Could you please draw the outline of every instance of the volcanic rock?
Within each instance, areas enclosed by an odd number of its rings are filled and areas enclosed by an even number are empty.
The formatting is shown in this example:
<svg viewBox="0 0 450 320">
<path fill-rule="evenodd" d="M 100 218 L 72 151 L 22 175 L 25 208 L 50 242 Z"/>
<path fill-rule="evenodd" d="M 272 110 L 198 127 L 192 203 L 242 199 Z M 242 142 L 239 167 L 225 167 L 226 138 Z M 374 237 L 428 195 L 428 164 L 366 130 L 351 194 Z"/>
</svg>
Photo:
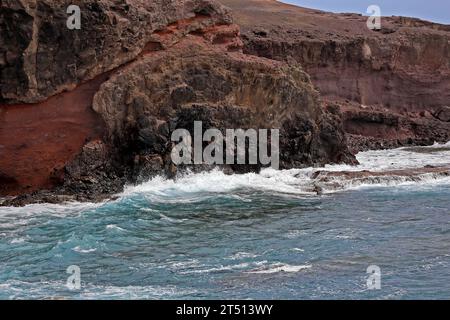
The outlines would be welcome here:
<svg viewBox="0 0 450 320">
<path fill-rule="evenodd" d="M 205 129 L 280 129 L 281 167 L 288 168 L 335 163 L 356 163 L 355 157 L 348 150 L 341 117 L 325 112 L 321 107 L 319 95 L 298 62 L 276 61 L 244 54 L 239 27 L 233 23 L 228 10 L 215 2 L 205 0 L 183 1 L 75 1 L 80 7 L 84 18 L 81 30 L 68 30 L 66 26 L 65 1 L 59 2 L 46 0 L 31 3 L 27 1 L 3 1 L 0 23 L 8 52 L 17 52 L 3 65 L 2 74 L 0 144 L 1 148 L 0 169 L 8 175 L 9 187 L 2 191 L 2 195 L 21 195 L 7 204 L 21 205 L 41 201 L 56 202 L 65 199 L 97 201 L 121 191 L 126 183 L 139 183 L 161 173 L 171 177 L 184 168 L 174 166 L 170 158 L 171 132 L 180 128 L 192 130 L 194 121 L 202 121 Z M 227 172 L 259 171 L 259 166 L 243 165 L 224 168 Z M 209 165 L 200 165 L 193 170 L 210 170 Z"/>
<path fill-rule="evenodd" d="M 446 106 L 444 106 L 436 112 L 435 117 L 440 120 L 444 122 L 450 122 L 450 107 Z"/>
</svg>

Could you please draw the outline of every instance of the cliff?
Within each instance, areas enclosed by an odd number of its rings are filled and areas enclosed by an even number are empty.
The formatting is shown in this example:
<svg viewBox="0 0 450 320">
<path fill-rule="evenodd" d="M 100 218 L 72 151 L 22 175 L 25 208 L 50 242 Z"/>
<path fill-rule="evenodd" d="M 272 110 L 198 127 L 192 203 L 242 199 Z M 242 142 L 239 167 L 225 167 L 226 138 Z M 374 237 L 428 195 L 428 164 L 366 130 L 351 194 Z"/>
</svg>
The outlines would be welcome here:
<svg viewBox="0 0 450 320">
<path fill-rule="evenodd" d="M 133 60 L 151 44 L 154 33 L 180 21 L 206 27 L 221 23 L 231 23 L 231 16 L 219 5 L 200 0 L 189 1 L 185 0 L 172 1 L 162 0 L 142 1 L 138 0 L 122 1 L 90 1 L 14 0 L 2 2 L 1 11 L 2 45 L 0 51 L 2 71 L 0 96 L 3 101 L 9 103 L 33 103 L 45 100 L 50 96 L 76 88 L 77 84 L 95 77 Z M 69 14 L 65 13 L 70 5 L 78 5 L 82 16 L 82 24 L 80 30 L 72 30 L 66 27 Z M 202 19 L 203 15 L 208 15 L 208 19 Z"/>
<path fill-rule="evenodd" d="M 450 26 L 431 23 L 412 18 L 396 17 L 383 17 L 381 31 L 372 31 L 366 27 L 367 17 L 355 14 L 337 14 L 297 7 L 270 0 L 220 0 L 231 9 L 236 22 L 241 28 L 245 53 L 282 61 L 295 61 L 300 63 L 321 95 L 324 107 L 329 106 L 342 114 L 345 128 L 354 152 L 371 148 L 395 147 L 407 144 L 429 144 L 435 141 L 441 142 L 450 140 L 450 125 L 447 118 L 450 102 Z"/>
<path fill-rule="evenodd" d="M 186 168 L 178 168 L 170 161 L 171 133 L 178 128 L 192 130 L 193 121 L 203 121 L 205 128 L 217 128 L 223 131 L 228 128 L 280 128 L 281 168 L 288 168 L 335 163 L 355 163 L 355 158 L 349 151 L 343 129 L 342 115 L 324 111 L 319 96 L 302 65 L 295 61 L 278 61 L 248 54 L 243 49 L 239 26 L 233 23 L 230 11 L 214 1 L 202 0 L 153 1 L 129 0 L 78 1 L 22 0 L 2 2 L 0 12 L 1 43 L 0 60 L 1 71 L 0 110 L 0 196 L 20 196 L 6 203 L 19 205 L 37 201 L 58 202 L 66 200 L 98 200 L 121 191 L 125 183 L 137 183 L 158 174 L 172 177 Z M 79 5 L 82 13 L 81 30 L 71 30 L 66 27 L 67 15 L 66 10 L 69 4 Z M 228 172 L 258 171 L 260 167 L 245 165 L 223 167 Z M 192 170 L 209 170 L 208 166 L 197 166 Z"/>
</svg>

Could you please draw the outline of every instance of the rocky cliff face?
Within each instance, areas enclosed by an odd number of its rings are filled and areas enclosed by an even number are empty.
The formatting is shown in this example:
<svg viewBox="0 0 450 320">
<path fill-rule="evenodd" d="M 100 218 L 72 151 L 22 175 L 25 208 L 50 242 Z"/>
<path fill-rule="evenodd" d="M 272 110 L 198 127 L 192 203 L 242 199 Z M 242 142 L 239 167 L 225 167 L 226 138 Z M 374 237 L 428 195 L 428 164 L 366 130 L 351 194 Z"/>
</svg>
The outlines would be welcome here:
<svg viewBox="0 0 450 320">
<path fill-rule="evenodd" d="M 361 150 L 450 141 L 450 27 L 408 18 L 383 18 L 381 31 L 368 30 L 365 17 L 353 14 L 335 14 L 295 7 L 270 0 L 220 0 L 226 7 L 211 0 L 107 0 L 97 1 L 5 0 L 0 5 L 0 196 L 18 196 L 6 204 L 23 204 L 36 201 L 97 200 L 121 191 L 125 183 L 138 183 L 160 173 L 172 177 L 187 167 L 174 165 L 170 157 L 172 131 L 182 128 L 193 132 L 193 121 L 203 121 L 204 129 L 280 129 L 280 159 L 282 169 L 333 163 L 356 163 L 353 154 Z M 81 30 L 67 29 L 67 7 L 73 4 L 80 6 L 82 17 Z M 223 171 L 240 173 L 260 170 L 260 165 L 223 165 Z M 211 166 L 197 165 L 190 170 L 210 170 Z"/>
<path fill-rule="evenodd" d="M 222 130 L 229 128 L 280 129 L 281 167 L 288 168 L 339 162 L 354 163 L 355 159 L 348 150 L 343 129 L 342 114 L 324 111 L 320 103 L 319 95 L 299 63 L 265 59 L 243 53 L 239 27 L 233 24 L 229 10 L 215 2 L 206 0 L 142 1 L 137 0 L 69 1 L 80 6 L 82 15 L 82 30 L 69 30 L 66 26 L 68 1 L 2 1 L 0 15 L 2 42 L 0 57 L 1 72 L 0 139 L 0 195 L 23 195 L 8 204 L 22 204 L 34 201 L 95 200 L 122 190 L 124 184 L 142 181 L 156 174 L 175 175 L 179 169 L 170 160 L 171 134 L 177 128 L 192 130 L 193 121 L 203 121 L 205 130 L 213 127 Z M 260 169 L 249 165 L 224 167 L 228 172 L 246 172 Z M 197 166 L 203 171 L 208 166 Z"/>
<path fill-rule="evenodd" d="M 230 16 L 220 5 L 201 0 L 164 0 L 142 1 L 138 0 L 120 1 L 79 1 L 65 0 L 61 1 L 45 0 L 12 0 L 2 2 L 0 14 L 0 24 L 2 32 L 2 43 L 0 51 L 0 64 L 2 68 L 0 98 L 4 101 L 10 103 L 24 102 L 31 103 L 42 101 L 51 96 L 66 90 L 72 90 L 81 82 L 91 79 L 98 75 L 118 67 L 136 58 L 150 44 L 154 33 L 180 21 L 190 24 L 196 29 L 200 22 L 204 27 L 231 22 Z M 67 8 L 71 5 L 79 6 L 82 17 L 80 30 L 70 30 L 67 26 L 68 15 Z"/>
<path fill-rule="evenodd" d="M 416 19 L 399 17 L 383 18 L 381 31 L 372 31 L 366 27 L 367 18 L 354 14 L 334 14 L 287 5 L 271 0 L 220 0 L 232 9 L 236 23 L 241 26 L 245 53 L 282 61 L 296 61 L 301 64 L 323 97 L 324 105 L 338 106 L 343 113 L 345 127 L 355 151 L 368 148 L 391 147 L 411 143 L 430 143 L 450 140 L 450 126 L 446 118 L 438 116 L 450 103 L 450 26 L 435 24 Z"/>
</svg>

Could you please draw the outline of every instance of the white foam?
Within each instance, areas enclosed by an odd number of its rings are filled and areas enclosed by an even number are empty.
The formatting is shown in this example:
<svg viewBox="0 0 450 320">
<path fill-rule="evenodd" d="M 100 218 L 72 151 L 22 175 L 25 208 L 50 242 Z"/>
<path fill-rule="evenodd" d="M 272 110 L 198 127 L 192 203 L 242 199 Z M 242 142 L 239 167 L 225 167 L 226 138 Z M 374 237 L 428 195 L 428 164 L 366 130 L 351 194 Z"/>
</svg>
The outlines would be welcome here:
<svg viewBox="0 0 450 320">
<path fill-rule="evenodd" d="M 100 299 L 104 298 L 111 299 L 144 299 L 173 298 L 196 294 L 198 292 L 194 289 L 184 289 L 172 285 L 162 286 L 157 285 L 141 286 L 116 286 L 108 285 L 104 286 L 88 283 L 84 283 L 80 292 L 76 293 L 68 293 L 65 281 L 53 281 L 29 282 L 14 280 L 10 280 L 0 284 L 0 290 L 12 300 L 19 299 L 56 299 L 60 300 L 77 298 L 88 299 Z M 52 295 L 53 292 L 60 292 L 57 296 Z"/>
<path fill-rule="evenodd" d="M 206 193 L 227 193 L 239 189 L 243 189 L 254 188 L 263 190 L 280 191 L 288 193 L 300 193 L 296 185 L 299 181 L 292 174 L 296 172 L 278 171 L 269 169 L 263 171 L 261 174 L 251 173 L 239 175 L 227 175 L 219 170 L 195 174 L 188 174 L 173 180 L 157 177 L 139 186 L 135 186 L 127 187 L 123 195 L 126 196 L 137 193 L 152 194 L 156 197 L 170 197 L 178 195 Z"/>
<path fill-rule="evenodd" d="M 413 169 L 422 168 L 427 165 L 441 166 L 450 164 L 450 150 L 441 150 L 438 148 L 450 148 L 450 142 L 444 145 L 437 144 L 422 149 L 439 149 L 435 152 L 414 152 L 407 148 L 362 152 L 357 155 L 360 165 L 356 166 L 344 165 L 328 165 L 323 168 L 314 168 L 283 170 L 279 171 L 271 169 L 265 169 L 259 174 L 251 173 L 239 175 L 227 175 L 219 170 L 195 174 L 187 174 L 174 180 L 158 177 L 138 186 L 128 186 L 122 196 L 126 197 L 136 194 L 143 194 L 152 201 L 163 201 L 167 203 L 187 203 L 202 200 L 209 195 L 230 193 L 237 190 L 242 191 L 256 190 L 272 192 L 281 194 L 309 196 L 318 194 L 315 189 L 317 181 L 311 178 L 313 173 L 319 170 L 335 172 L 344 171 L 356 172 L 366 170 L 377 172 L 382 172 L 403 169 Z M 386 187 L 410 185 L 450 184 L 450 178 L 439 174 L 429 173 L 413 177 L 389 176 L 347 179 L 343 177 L 332 177 L 328 179 L 333 183 L 318 186 L 323 187 L 323 193 L 331 193 L 345 190 L 369 187 Z"/>
<path fill-rule="evenodd" d="M 22 237 L 23 238 L 15 238 L 10 241 L 10 244 L 20 244 L 24 243 L 27 239 Z"/>
<path fill-rule="evenodd" d="M 228 271 L 243 269 L 247 268 L 249 265 L 249 263 L 239 263 L 241 264 L 231 265 L 225 265 L 227 266 L 222 265 L 215 267 L 211 267 L 202 269 L 198 269 L 183 271 L 178 271 L 179 274 L 197 274 L 210 273 Z"/>
<path fill-rule="evenodd" d="M 19 233 L 24 229 L 28 227 L 34 223 L 38 224 L 38 218 L 43 217 L 54 219 L 68 217 L 76 217 L 88 211 L 101 207 L 105 203 L 82 203 L 72 202 L 74 203 L 56 204 L 34 204 L 21 207 L 0 207 L 0 231 L 7 230 L 9 235 Z"/>
<path fill-rule="evenodd" d="M 450 150 L 444 150 L 450 147 L 450 142 L 421 148 L 425 150 L 437 150 L 433 152 L 416 152 L 408 148 L 362 152 L 357 155 L 360 165 L 356 166 L 342 165 L 328 165 L 323 168 L 313 168 L 282 170 L 265 169 L 259 174 L 251 173 L 239 175 L 227 175 L 219 170 L 195 174 L 187 174 L 174 180 L 165 178 L 160 176 L 138 186 L 128 186 L 117 201 L 136 196 L 143 196 L 153 203 L 181 204 L 194 203 L 210 198 L 215 198 L 218 194 L 247 202 L 253 201 L 245 196 L 246 192 L 260 191 L 274 193 L 281 195 L 305 197 L 317 196 L 317 181 L 312 178 L 313 173 L 319 170 L 336 172 L 343 171 L 360 171 L 365 170 L 380 172 L 392 170 L 421 168 L 427 165 L 440 166 L 450 164 Z M 0 207 L 0 232 L 8 229 L 20 232 L 20 227 L 29 225 L 33 217 L 40 216 L 62 217 L 75 216 L 114 202 L 95 203 L 35 204 L 20 208 L 10 207 Z M 450 178 L 437 174 L 422 174 L 414 178 L 393 176 L 347 179 L 342 177 L 330 178 L 334 184 L 319 185 L 325 194 L 347 190 L 371 187 L 387 187 L 412 185 L 423 187 L 444 184 L 450 184 Z M 161 216 L 161 219 L 171 222 L 176 222 L 173 217 Z M 141 210 L 155 211 L 152 209 L 146 209 L 139 205 Z M 240 191 L 240 195 L 232 194 L 236 191 Z"/>
<path fill-rule="evenodd" d="M 234 254 L 227 259 L 234 260 L 239 260 L 251 258 L 257 258 L 259 255 L 253 253 L 245 252 L 239 252 L 235 254 Z"/>
<path fill-rule="evenodd" d="M 87 249 L 83 249 L 79 246 L 76 247 L 72 249 L 72 250 L 79 253 L 91 253 L 97 251 L 97 249 L 95 248 Z"/>
<path fill-rule="evenodd" d="M 161 220 L 172 223 L 181 223 L 186 221 L 189 219 L 175 219 L 167 216 L 161 213 L 159 214 L 161 219 Z"/>
<path fill-rule="evenodd" d="M 266 269 L 250 271 L 247 273 L 260 274 L 267 274 L 282 273 L 280 272 L 287 273 L 296 273 L 307 269 L 311 269 L 313 265 L 297 265 L 279 264 L 275 264 Z"/>
<path fill-rule="evenodd" d="M 106 228 L 108 230 L 115 230 L 120 231 L 124 231 L 126 230 L 122 228 L 117 226 L 118 225 L 111 224 L 109 225 L 107 225 Z"/>
</svg>

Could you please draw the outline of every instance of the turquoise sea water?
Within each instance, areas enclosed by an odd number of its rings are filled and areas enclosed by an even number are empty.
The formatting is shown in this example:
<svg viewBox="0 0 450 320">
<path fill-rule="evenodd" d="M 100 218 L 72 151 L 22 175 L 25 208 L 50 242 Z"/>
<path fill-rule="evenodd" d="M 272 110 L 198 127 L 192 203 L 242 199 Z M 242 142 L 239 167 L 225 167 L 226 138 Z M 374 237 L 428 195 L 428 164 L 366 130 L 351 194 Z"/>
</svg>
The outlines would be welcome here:
<svg viewBox="0 0 450 320">
<path fill-rule="evenodd" d="M 375 184 L 371 186 L 354 186 L 320 196 L 294 191 L 307 179 L 291 172 L 271 173 L 228 177 L 218 172 L 193 175 L 175 182 L 156 179 L 138 187 L 131 187 L 116 201 L 99 204 L 34 205 L 23 208 L 0 208 L 0 299 L 58 298 L 81 299 L 367 299 L 450 299 L 450 180 L 434 177 L 411 183 Z M 377 166 L 387 161 L 391 167 L 398 163 L 413 165 L 421 157 L 434 157 L 437 163 L 448 153 L 425 154 L 397 151 L 365 154 L 361 156 L 363 164 Z M 366 270 L 371 264 L 381 267 L 381 290 L 369 290 L 366 285 L 367 277 Z M 80 266 L 81 273 L 81 289 L 71 291 L 66 286 L 67 268 L 72 265 Z"/>
</svg>

